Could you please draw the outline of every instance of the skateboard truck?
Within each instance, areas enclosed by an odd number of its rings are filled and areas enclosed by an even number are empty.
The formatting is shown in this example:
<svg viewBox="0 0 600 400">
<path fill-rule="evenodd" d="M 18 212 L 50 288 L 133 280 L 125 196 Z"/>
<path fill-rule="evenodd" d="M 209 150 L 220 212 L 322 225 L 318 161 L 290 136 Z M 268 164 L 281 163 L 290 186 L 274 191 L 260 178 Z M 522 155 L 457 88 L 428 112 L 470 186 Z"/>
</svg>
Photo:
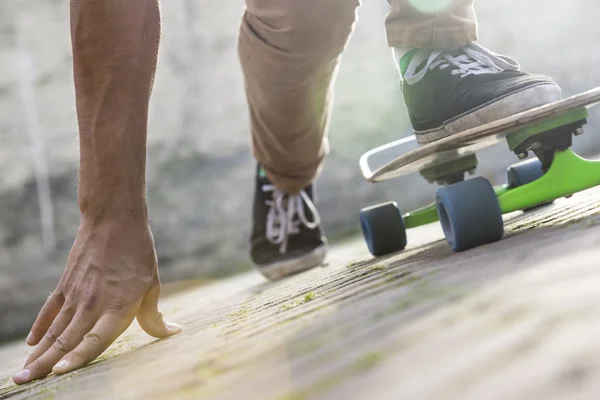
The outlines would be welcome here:
<svg viewBox="0 0 600 400">
<path fill-rule="evenodd" d="M 540 161 L 542 165 L 542 170 L 546 173 L 552 162 L 556 151 L 566 150 L 572 146 L 572 137 L 583 134 L 583 127 L 587 122 L 587 109 L 580 109 L 545 121 L 543 125 L 537 124 L 535 130 L 531 129 L 524 129 L 514 134 L 507 135 L 506 140 L 509 147 L 521 160 L 527 158 L 529 151 L 532 151 Z M 560 121 L 564 124 L 557 127 L 551 127 Z M 543 130 L 545 125 L 549 129 Z"/>
<path fill-rule="evenodd" d="M 455 156 L 458 158 L 439 164 L 435 164 L 429 167 L 425 167 L 419 171 L 420 175 L 430 183 L 437 182 L 438 185 L 448 185 L 464 181 L 465 177 L 465 173 L 474 174 L 478 163 L 475 153 L 463 156 Z"/>
</svg>

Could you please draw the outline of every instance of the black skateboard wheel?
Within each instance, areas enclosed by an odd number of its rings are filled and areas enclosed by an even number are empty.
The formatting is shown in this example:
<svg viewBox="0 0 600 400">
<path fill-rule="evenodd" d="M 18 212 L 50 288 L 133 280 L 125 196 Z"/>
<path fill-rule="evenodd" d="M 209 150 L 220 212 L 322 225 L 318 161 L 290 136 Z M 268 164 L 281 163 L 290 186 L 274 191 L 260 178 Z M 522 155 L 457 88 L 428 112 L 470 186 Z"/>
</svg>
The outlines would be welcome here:
<svg viewBox="0 0 600 400">
<path fill-rule="evenodd" d="M 507 182 L 510 188 L 515 188 L 532 182 L 542 177 L 544 173 L 542 169 L 542 164 L 537 158 L 533 158 L 511 165 L 507 170 Z"/>
<path fill-rule="evenodd" d="M 400 251 L 406 247 L 407 243 L 406 231 L 402 215 L 395 202 L 387 202 L 365 208 L 360 211 L 360 222 L 363 235 L 370 252 L 374 256 L 380 256 Z"/>
<path fill-rule="evenodd" d="M 458 252 L 500 240 L 504 233 L 502 214 L 494 189 L 488 180 L 480 176 L 466 181 L 439 188 L 437 192 L 436 201 L 438 215 L 447 241 L 453 251 Z"/>
<path fill-rule="evenodd" d="M 510 189 L 513 189 L 530 183 L 535 181 L 543 176 L 544 172 L 542 168 L 542 164 L 537 157 L 511 165 L 507 170 L 507 182 Z M 553 201 L 549 201 L 523 210 L 525 212 L 531 211 L 543 206 L 554 203 Z"/>
</svg>

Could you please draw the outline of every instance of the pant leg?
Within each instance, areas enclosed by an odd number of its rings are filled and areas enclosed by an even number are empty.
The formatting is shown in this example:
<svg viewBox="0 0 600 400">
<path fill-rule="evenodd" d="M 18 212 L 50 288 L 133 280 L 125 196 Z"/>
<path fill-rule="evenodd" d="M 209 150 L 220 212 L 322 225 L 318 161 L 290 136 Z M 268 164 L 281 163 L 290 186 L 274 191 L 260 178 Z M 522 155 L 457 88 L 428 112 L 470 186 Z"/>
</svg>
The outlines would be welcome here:
<svg viewBox="0 0 600 400">
<path fill-rule="evenodd" d="M 477 22 L 473 4 L 474 0 L 387 0 L 390 4 L 390 11 L 386 19 L 386 28 L 389 47 L 411 47 L 431 49 L 449 48 L 462 46 L 477 40 Z"/>
<path fill-rule="evenodd" d="M 328 152 L 327 132 L 333 97 L 332 91 L 339 61 L 352 30 L 360 0 L 246 0 L 246 8 L 241 24 L 238 51 L 244 77 L 250 117 L 253 153 L 264 169 L 269 179 L 281 190 L 288 193 L 297 193 L 315 179 Z"/>
</svg>

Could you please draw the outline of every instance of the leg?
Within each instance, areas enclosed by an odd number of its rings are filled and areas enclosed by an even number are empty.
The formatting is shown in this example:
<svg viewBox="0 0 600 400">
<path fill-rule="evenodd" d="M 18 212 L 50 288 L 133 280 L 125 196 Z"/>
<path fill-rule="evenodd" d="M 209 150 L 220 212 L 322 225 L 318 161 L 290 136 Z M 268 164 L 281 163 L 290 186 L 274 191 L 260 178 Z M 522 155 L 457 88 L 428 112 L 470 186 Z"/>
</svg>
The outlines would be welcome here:
<svg viewBox="0 0 600 400">
<path fill-rule="evenodd" d="M 332 90 L 339 58 L 351 33 L 359 0 L 247 0 L 247 9 L 242 22 L 239 44 L 239 55 L 245 79 L 247 97 L 249 105 L 253 151 L 271 181 L 281 190 L 287 193 L 297 193 L 313 181 L 328 150 L 326 135 L 333 97 Z"/>
<path fill-rule="evenodd" d="M 425 2 L 418 0 L 388 0 L 391 4 L 389 13 L 386 19 L 386 27 L 388 43 L 391 47 L 407 47 L 427 49 L 452 48 L 467 45 L 477 40 L 477 22 L 473 4 L 474 0 L 447 0 L 448 6 L 437 10 L 431 6 L 423 5 L 419 10 L 419 5 Z"/>
<path fill-rule="evenodd" d="M 246 0 L 247 8 L 242 21 L 239 42 L 239 55 L 245 79 L 245 86 L 249 106 L 253 151 L 260 165 L 257 172 L 253 211 L 253 225 L 251 239 L 251 257 L 254 263 L 267 278 L 275 279 L 317 266 L 323 261 L 326 251 L 326 240 L 321 231 L 319 217 L 313 202 L 313 182 L 328 151 L 326 136 L 333 98 L 332 91 L 339 60 L 353 27 L 360 0 Z"/>
<path fill-rule="evenodd" d="M 551 78 L 542 75 L 519 72 L 519 63 L 509 57 L 497 54 L 475 43 L 477 36 L 477 24 L 472 0 L 449 0 L 433 2 L 437 5 L 429 5 L 419 0 L 390 0 L 391 6 L 386 22 L 389 45 L 395 48 L 401 75 L 403 79 L 403 93 L 412 124 L 419 143 L 425 144 L 473 127 L 560 99 L 561 89 Z"/>
</svg>

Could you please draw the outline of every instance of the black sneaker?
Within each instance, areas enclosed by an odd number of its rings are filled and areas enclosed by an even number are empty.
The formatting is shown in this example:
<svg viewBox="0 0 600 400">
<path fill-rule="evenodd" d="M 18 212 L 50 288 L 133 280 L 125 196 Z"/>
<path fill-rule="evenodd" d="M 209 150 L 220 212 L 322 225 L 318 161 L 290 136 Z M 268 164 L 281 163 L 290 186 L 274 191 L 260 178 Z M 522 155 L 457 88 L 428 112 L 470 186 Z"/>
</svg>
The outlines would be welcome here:
<svg viewBox="0 0 600 400">
<path fill-rule="evenodd" d="M 403 78 L 402 88 L 405 101 L 417 140 L 422 145 L 477 126 L 561 99 L 562 93 L 557 83 L 547 76 L 520 72 L 518 63 L 509 57 L 497 54 L 477 44 L 473 44 L 449 51 L 429 50 L 414 50 L 404 55 L 400 61 L 400 67 Z"/>
<path fill-rule="evenodd" d="M 276 280 L 298 272 L 304 271 L 321 265 L 326 255 L 327 243 L 320 226 L 320 218 L 313 201 L 313 188 L 311 184 L 297 195 L 289 195 L 276 188 L 267 178 L 260 165 L 257 169 L 253 211 L 253 227 L 251 237 L 251 258 L 258 270 L 269 280 Z"/>
</svg>

